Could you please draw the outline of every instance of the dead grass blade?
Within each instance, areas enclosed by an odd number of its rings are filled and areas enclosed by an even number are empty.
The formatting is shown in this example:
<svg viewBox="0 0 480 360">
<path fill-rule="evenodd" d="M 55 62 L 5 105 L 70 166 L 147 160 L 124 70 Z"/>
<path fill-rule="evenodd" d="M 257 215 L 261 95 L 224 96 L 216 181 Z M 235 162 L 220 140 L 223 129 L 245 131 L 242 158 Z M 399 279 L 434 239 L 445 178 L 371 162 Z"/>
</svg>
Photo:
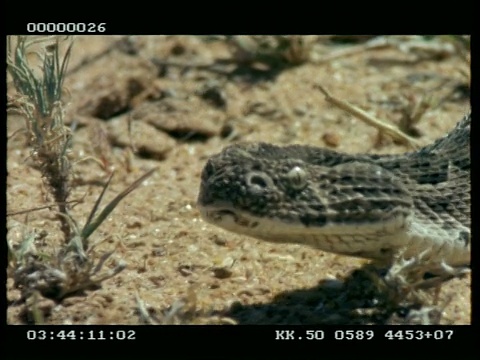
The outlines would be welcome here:
<svg viewBox="0 0 480 360">
<path fill-rule="evenodd" d="M 375 127 L 380 131 L 390 136 L 394 139 L 409 146 L 414 149 L 418 149 L 419 145 L 417 141 L 404 133 L 397 128 L 391 125 L 377 119 L 363 110 L 351 104 L 346 101 L 340 99 L 333 96 L 323 87 L 321 85 L 317 85 L 318 89 L 324 94 L 326 100 L 332 104 L 349 113 L 368 124 Z"/>
</svg>

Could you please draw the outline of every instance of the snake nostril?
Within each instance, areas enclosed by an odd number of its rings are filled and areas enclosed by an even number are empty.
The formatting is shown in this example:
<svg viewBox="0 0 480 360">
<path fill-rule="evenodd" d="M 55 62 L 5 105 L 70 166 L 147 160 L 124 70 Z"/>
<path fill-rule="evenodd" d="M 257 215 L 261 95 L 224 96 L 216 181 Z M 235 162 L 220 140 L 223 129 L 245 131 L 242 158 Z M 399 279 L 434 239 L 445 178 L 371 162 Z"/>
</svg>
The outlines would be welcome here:
<svg viewBox="0 0 480 360">
<path fill-rule="evenodd" d="M 248 187 L 255 191 L 260 191 L 270 187 L 273 187 L 273 182 L 272 180 L 269 176 L 264 173 L 260 172 L 252 171 L 253 172 L 249 172 L 246 176 L 246 183 Z"/>
<path fill-rule="evenodd" d="M 267 183 L 264 178 L 260 177 L 262 176 L 255 175 L 255 176 L 250 177 L 249 182 L 250 185 L 255 185 L 259 186 L 263 188 L 267 187 Z"/>
</svg>

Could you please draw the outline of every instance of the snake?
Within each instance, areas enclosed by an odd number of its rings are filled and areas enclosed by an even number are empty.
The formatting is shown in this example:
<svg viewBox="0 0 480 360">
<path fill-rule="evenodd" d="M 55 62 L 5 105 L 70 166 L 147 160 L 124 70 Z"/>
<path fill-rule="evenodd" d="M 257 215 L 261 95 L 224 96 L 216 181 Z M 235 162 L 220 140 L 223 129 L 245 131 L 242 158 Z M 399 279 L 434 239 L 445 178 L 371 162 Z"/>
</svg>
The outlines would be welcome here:
<svg viewBox="0 0 480 360">
<path fill-rule="evenodd" d="M 417 150 L 400 154 L 348 154 L 321 147 L 295 144 L 283 146 L 260 142 L 239 142 L 230 145 L 208 159 L 202 171 L 197 207 L 204 221 L 228 231 L 275 243 L 293 243 L 305 245 L 327 252 L 375 260 L 391 265 L 399 255 L 406 259 L 417 257 L 425 270 L 435 272 L 447 265 L 454 268 L 469 266 L 471 254 L 470 165 L 470 133 L 471 113 L 464 116 L 450 132 L 432 143 Z"/>
</svg>

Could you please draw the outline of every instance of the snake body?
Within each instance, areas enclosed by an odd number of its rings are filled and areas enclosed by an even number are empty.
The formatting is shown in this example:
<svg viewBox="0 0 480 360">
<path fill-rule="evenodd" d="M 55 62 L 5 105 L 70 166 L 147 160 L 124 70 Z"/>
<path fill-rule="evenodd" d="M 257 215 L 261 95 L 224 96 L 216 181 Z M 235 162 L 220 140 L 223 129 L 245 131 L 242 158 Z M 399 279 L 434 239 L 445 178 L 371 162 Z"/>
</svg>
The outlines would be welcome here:
<svg viewBox="0 0 480 360">
<path fill-rule="evenodd" d="M 439 268 L 441 263 L 455 267 L 470 265 L 470 129 L 471 115 L 466 115 L 449 134 L 418 150 L 399 155 L 348 154 L 317 147 L 301 145 L 277 146 L 265 143 L 239 143 L 229 146 L 209 159 L 203 170 L 197 205 L 205 221 L 230 231 L 273 242 L 296 243 L 307 245 L 329 252 L 378 260 L 388 263 L 400 253 L 406 258 L 422 255 L 422 262 L 426 268 Z"/>
</svg>

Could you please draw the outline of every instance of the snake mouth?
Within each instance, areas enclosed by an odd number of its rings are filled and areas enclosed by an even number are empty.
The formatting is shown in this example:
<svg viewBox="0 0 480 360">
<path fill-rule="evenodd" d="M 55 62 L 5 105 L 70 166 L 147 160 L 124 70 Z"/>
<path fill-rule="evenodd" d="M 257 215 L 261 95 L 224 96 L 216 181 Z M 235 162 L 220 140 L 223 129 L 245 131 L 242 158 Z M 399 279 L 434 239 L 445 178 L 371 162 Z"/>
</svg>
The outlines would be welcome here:
<svg viewBox="0 0 480 360">
<path fill-rule="evenodd" d="M 226 217 L 230 217 L 236 222 L 238 221 L 238 217 L 236 213 L 231 210 L 223 209 L 221 210 L 211 210 L 206 212 L 207 217 L 217 222 L 220 221 Z"/>
<path fill-rule="evenodd" d="M 201 212 L 203 219 L 209 222 L 218 226 L 226 228 L 230 228 L 234 225 L 236 227 L 240 226 L 241 227 L 253 228 L 258 226 L 258 222 L 243 215 L 241 215 L 237 212 L 230 209 L 203 209 Z"/>
</svg>

